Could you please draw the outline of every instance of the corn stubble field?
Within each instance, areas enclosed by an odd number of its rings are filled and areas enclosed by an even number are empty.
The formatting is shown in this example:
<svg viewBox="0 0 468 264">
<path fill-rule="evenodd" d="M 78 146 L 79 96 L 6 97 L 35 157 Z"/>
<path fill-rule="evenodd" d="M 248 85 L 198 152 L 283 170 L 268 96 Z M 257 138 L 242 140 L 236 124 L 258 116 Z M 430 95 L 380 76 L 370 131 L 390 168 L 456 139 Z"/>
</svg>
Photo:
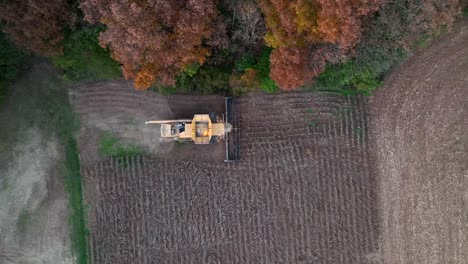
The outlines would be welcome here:
<svg viewBox="0 0 468 264">
<path fill-rule="evenodd" d="M 237 101 L 241 121 L 240 162 L 226 164 L 217 160 L 208 161 L 203 153 L 181 160 L 175 155 L 153 155 L 108 159 L 82 168 L 89 215 L 91 263 L 361 263 L 375 263 L 377 252 L 378 234 L 375 180 L 370 172 L 368 145 L 367 98 L 296 92 L 275 95 L 254 94 Z M 115 87 L 108 91 L 116 97 Z"/>
</svg>

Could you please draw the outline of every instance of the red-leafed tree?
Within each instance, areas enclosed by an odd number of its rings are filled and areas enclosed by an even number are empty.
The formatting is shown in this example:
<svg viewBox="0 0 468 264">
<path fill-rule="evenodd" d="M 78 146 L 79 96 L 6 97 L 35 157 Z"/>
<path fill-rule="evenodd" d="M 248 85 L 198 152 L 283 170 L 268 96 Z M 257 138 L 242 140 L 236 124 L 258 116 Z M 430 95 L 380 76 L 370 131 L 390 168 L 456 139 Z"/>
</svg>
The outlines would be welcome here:
<svg viewBox="0 0 468 264">
<path fill-rule="evenodd" d="M 270 59 L 271 63 L 271 78 L 283 89 L 292 89 L 302 85 L 313 77 L 318 75 L 324 68 L 329 59 L 336 59 L 340 53 L 347 53 L 357 44 L 361 36 L 361 21 L 362 17 L 378 9 L 380 0 L 264 0 L 259 0 L 259 4 L 266 17 L 266 21 L 269 31 L 265 38 L 267 45 L 277 49 L 272 52 Z M 334 45 L 340 49 L 319 49 L 322 44 Z M 322 51 L 327 53 L 320 55 Z M 329 53 L 333 50 L 335 54 Z"/>
<path fill-rule="evenodd" d="M 273 51 L 270 56 L 270 77 L 284 90 L 292 90 L 303 85 L 322 72 L 325 68 L 327 63 L 336 63 L 343 57 L 336 45 L 327 44 L 329 45 L 320 45 L 311 50 L 306 48 L 299 49 L 295 48 L 278 48 Z"/>
<path fill-rule="evenodd" d="M 311 78 L 313 74 L 307 67 L 308 63 L 308 58 L 303 55 L 308 53 L 304 49 L 291 48 L 287 48 L 281 47 L 272 51 L 270 58 L 270 76 L 276 83 L 280 87 L 285 90 L 290 90 L 300 86 L 304 84 L 304 80 Z"/>
<path fill-rule="evenodd" d="M 3 2 L 0 11 L 0 20 L 4 22 L 3 31 L 8 34 L 9 38 L 17 44 L 42 55 L 49 56 L 57 55 L 62 53 L 62 48 L 61 43 L 64 38 L 63 31 L 65 27 L 69 27 L 73 25 L 76 17 L 71 11 L 65 0 L 49 0 L 45 1 L 29 0 L 8 0 Z"/>
<path fill-rule="evenodd" d="M 100 22 L 107 25 L 108 29 L 100 35 L 100 42 L 102 46 L 110 48 L 113 58 L 122 64 L 123 73 L 126 78 L 135 79 L 135 85 L 137 89 L 146 89 L 153 84 L 174 85 L 176 76 L 187 67 L 192 64 L 202 64 L 210 53 L 210 48 L 207 44 L 212 37 L 214 32 L 216 18 L 218 14 L 215 0 L 117 0 L 82 0 L 81 7 L 87 20 L 92 23 Z M 219 40 L 212 43 L 220 43 Z"/>
</svg>

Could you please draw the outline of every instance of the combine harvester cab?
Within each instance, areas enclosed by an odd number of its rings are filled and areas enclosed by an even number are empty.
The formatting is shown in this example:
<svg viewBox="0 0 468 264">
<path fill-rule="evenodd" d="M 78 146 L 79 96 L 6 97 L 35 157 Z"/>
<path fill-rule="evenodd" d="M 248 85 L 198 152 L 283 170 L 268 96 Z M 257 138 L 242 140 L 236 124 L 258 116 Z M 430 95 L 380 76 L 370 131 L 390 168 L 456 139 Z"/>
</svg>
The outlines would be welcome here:
<svg viewBox="0 0 468 264">
<path fill-rule="evenodd" d="M 172 138 L 179 142 L 185 142 L 197 144 L 215 144 L 224 138 L 226 146 L 226 156 L 224 160 L 226 162 L 234 162 L 239 160 L 239 120 L 237 111 L 237 107 L 232 97 L 225 97 L 225 113 L 220 116 L 213 114 L 195 114 L 193 119 L 160 120 L 146 121 L 145 124 L 161 124 L 161 136 L 164 138 Z"/>
</svg>

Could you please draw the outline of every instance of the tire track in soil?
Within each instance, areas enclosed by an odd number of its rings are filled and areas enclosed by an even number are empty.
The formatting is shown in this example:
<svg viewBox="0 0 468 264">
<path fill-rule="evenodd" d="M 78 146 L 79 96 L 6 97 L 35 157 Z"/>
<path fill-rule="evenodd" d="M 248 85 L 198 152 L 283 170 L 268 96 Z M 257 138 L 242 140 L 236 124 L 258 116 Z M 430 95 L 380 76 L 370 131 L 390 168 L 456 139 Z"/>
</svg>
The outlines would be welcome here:
<svg viewBox="0 0 468 264">
<path fill-rule="evenodd" d="M 377 216 L 374 185 L 369 170 L 367 143 L 367 98 L 359 97 L 351 98 L 300 92 L 272 95 L 255 94 L 239 100 L 241 112 L 241 163 L 229 164 L 193 160 L 175 161 L 173 156 L 145 156 L 128 158 L 125 162 L 111 159 L 90 165 L 82 170 L 86 180 L 85 189 L 90 207 L 89 211 L 93 257 L 91 263 L 226 263 L 367 263 L 367 256 L 377 252 Z M 132 100 L 116 100 L 127 104 Z M 189 104 L 181 97 L 180 104 Z"/>
</svg>

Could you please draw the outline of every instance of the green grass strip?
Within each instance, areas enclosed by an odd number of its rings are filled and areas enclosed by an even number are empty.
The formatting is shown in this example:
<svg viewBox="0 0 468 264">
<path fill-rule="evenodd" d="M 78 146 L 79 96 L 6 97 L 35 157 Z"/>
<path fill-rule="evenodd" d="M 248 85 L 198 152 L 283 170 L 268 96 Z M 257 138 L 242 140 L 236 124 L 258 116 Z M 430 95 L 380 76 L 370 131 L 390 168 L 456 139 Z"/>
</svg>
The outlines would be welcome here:
<svg viewBox="0 0 468 264">
<path fill-rule="evenodd" d="M 80 172 L 80 165 L 76 141 L 73 136 L 69 136 L 66 140 L 64 140 L 66 156 L 65 163 L 66 167 L 65 184 L 65 188 L 69 195 L 69 202 L 71 211 L 70 214 L 70 221 L 72 244 L 73 250 L 76 256 L 76 263 L 80 264 L 84 264 L 88 263 L 87 241 L 88 231 L 86 226 L 84 205 L 83 204 L 83 199 L 82 180 Z"/>
</svg>

